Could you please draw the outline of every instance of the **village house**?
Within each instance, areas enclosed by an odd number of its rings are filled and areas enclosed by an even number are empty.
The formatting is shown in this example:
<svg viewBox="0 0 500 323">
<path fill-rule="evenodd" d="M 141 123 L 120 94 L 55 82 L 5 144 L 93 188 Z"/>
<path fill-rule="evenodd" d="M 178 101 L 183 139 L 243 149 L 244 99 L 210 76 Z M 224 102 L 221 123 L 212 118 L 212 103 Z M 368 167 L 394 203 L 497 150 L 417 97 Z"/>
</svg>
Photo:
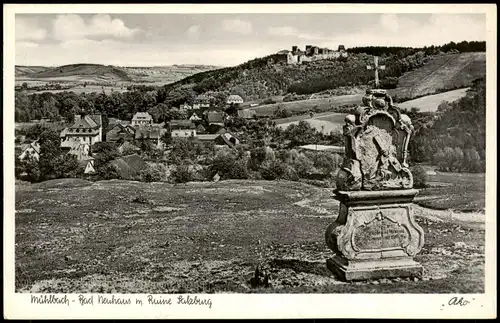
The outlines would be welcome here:
<svg viewBox="0 0 500 323">
<path fill-rule="evenodd" d="M 116 124 L 120 124 L 124 126 L 132 124 L 131 123 L 131 121 L 125 120 L 121 120 L 117 118 L 108 118 L 108 126 L 112 126 Z"/>
<path fill-rule="evenodd" d="M 112 126 L 106 134 L 106 141 L 109 142 L 116 142 L 120 140 L 132 140 L 136 137 L 135 136 L 136 129 L 130 125 L 123 125 L 119 123 L 117 123 Z"/>
<path fill-rule="evenodd" d="M 33 142 L 28 144 L 22 144 L 21 147 L 21 154 L 18 156 L 20 160 L 24 160 L 29 157 L 28 156 L 34 160 L 38 161 L 40 157 L 40 145 L 37 140 Z"/>
<path fill-rule="evenodd" d="M 206 128 L 201 123 L 196 126 L 196 132 L 197 136 L 199 134 L 206 134 L 207 132 Z"/>
<path fill-rule="evenodd" d="M 199 95 L 194 99 L 193 109 L 197 109 L 208 108 L 210 107 L 210 102 L 212 98 L 211 96 L 205 95 Z"/>
<path fill-rule="evenodd" d="M 229 104 L 242 104 L 244 101 L 242 97 L 238 95 L 231 95 L 227 98 L 226 103 Z"/>
<path fill-rule="evenodd" d="M 132 126 L 139 126 L 150 125 L 153 123 L 153 119 L 151 115 L 147 112 L 137 112 L 133 117 L 131 123 Z"/>
<path fill-rule="evenodd" d="M 181 105 L 180 108 L 181 111 L 189 111 L 194 109 L 193 106 L 192 106 L 187 103 L 185 103 Z"/>
<path fill-rule="evenodd" d="M 224 132 L 226 133 L 218 134 L 209 134 L 199 135 L 195 138 L 201 142 L 213 142 L 215 145 L 220 147 L 225 146 L 231 148 L 235 147 L 236 145 L 240 144 L 240 140 L 235 136 L 228 132 Z"/>
<path fill-rule="evenodd" d="M 85 143 L 86 144 L 75 142 L 74 141 L 72 147 L 65 147 L 70 149 L 69 150 L 68 154 L 75 155 L 79 163 L 84 169 L 84 174 L 91 174 L 95 172 L 94 158 L 90 156 L 90 145 Z"/>
<path fill-rule="evenodd" d="M 83 114 L 81 115 L 75 115 L 75 117 L 73 125 L 67 128 L 63 129 L 60 135 L 61 143 L 61 147 L 71 147 L 74 142 L 86 143 L 92 145 L 98 142 L 102 142 L 102 119 L 100 114 L 95 114 L 89 115 Z"/>
<path fill-rule="evenodd" d="M 136 128 L 135 137 L 136 140 L 147 140 L 152 143 L 158 148 L 159 148 L 163 147 L 163 143 L 161 142 L 161 138 L 163 134 L 168 130 L 166 129 L 155 126 L 145 126 L 143 127 L 138 127 Z"/>
<path fill-rule="evenodd" d="M 241 109 L 243 110 L 238 110 L 237 113 L 239 118 L 247 119 L 248 120 L 257 118 L 256 117 L 256 111 L 252 109 Z"/>
<path fill-rule="evenodd" d="M 214 111 L 209 111 L 207 114 L 207 120 L 209 125 L 225 126 L 224 125 L 224 115 L 222 112 Z"/>
<path fill-rule="evenodd" d="M 172 138 L 179 137 L 195 137 L 196 135 L 196 128 L 194 124 L 191 120 L 171 120 L 169 126 L 170 126 L 171 136 Z"/>
<path fill-rule="evenodd" d="M 195 122 L 196 121 L 200 121 L 203 119 L 200 117 L 194 112 L 189 118 L 188 120 Z"/>
</svg>

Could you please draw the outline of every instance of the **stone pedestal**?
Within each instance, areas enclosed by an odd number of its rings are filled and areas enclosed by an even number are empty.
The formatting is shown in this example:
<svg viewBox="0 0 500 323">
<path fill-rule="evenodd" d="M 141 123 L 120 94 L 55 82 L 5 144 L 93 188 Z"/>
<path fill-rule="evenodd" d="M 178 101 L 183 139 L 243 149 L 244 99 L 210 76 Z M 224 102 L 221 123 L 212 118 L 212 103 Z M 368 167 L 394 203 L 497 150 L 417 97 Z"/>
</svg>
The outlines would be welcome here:
<svg viewBox="0 0 500 323">
<path fill-rule="evenodd" d="M 411 258 L 420 251 L 424 244 L 424 233 L 421 227 L 414 221 L 411 204 L 418 191 L 414 189 L 403 189 L 401 190 L 371 191 L 340 191 L 336 192 L 335 198 L 340 201 L 340 207 L 338 219 L 327 228 L 325 235 L 327 245 L 335 252 L 335 256 L 327 261 L 328 268 L 342 279 L 346 281 L 375 279 L 397 277 L 421 277 L 423 272 L 422 266 Z"/>
</svg>

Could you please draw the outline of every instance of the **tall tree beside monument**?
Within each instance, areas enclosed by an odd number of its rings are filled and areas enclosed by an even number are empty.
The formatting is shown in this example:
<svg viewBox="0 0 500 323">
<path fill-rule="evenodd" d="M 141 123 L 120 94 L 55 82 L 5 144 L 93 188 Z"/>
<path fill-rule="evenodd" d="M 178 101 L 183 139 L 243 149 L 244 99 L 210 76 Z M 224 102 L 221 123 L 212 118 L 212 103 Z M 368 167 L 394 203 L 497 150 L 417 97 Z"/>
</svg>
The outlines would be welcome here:
<svg viewBox="0 0 500 323">
<path fill-rule="evenodd" d="M 398 277 L 422 277 L 423 267 L 412 259 L 421 249 L 424 243 L 424 233 L 421 227 L 414 221 L 411 204 L 419 190 L 413 189 L 413 177 L 408 166 L 408 144 L 413 128 L 410 118 L 394 106 L 392 99 L 385 90 L 373 89 L 367 91 L 362 100 L 363 105 L 358 108 L 355 113 L 346 116 L 343 131 L 346 143 L 344 160 L 336 180 L 335 198 L 340 201 L 339 217 L 326 229 L 326 243 L 336 254 L 327 261 L 328 268 L 345 280 L 359 280 Z M 378 87 L 378 59 L 375 64 L 376 87 Z"/>
</svg>

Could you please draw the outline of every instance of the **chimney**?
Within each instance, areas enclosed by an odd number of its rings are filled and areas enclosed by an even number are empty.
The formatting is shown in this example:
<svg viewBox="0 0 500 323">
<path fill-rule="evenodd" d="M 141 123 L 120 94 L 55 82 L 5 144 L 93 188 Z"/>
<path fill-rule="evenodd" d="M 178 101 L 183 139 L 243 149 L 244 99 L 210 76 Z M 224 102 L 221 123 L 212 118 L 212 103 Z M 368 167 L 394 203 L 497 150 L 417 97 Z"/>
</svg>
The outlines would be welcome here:
<svg viewBox="0 0 500 323">
<path fill-rule="evenodd" d="M 81 118 L 81 114 L 75 114 L 74 118 L 74 122 L 76 122 L 80 120 Z"/>
<path fill-rule="evenodd" d="M 292 52 L 295 53 L 297 52 L 298 48 L 298 46 L 292 46 Z"/>
</svg>

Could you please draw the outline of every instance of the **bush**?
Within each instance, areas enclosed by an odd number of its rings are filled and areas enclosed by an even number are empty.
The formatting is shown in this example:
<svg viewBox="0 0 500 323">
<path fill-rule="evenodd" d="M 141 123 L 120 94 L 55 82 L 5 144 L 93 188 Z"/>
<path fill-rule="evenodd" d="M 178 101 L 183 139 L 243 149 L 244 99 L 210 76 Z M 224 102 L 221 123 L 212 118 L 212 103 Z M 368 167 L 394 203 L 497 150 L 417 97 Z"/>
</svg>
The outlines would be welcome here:
<svg viewBox="0 0 500 323">
<path fill-rule="evenodd" d="M 184 183 L 189 182 L 193 180 L 193 175 L 190 170 L 188 165 L 184 164 L 180 165 L 178 165 L 172 172 L 172 178 L 175 183 Z"/>
<path fill-rule="evenodd" d="M 411 172 L 413 176 L 413 182 L 414 180 L 413 186 L 416 188 L 423 188 L 427 187 L 427 175 L 425 170 L 422 166 L 418 165 L 411 168 Z"/>
<path fill-rule="evenodd" d="M 314 165 L 312 161 L 308 157 L 294 149 L 293 149 L 285 156 L 284 161 L 286 164 L 292 166 L 298 177 L 305 178 L 309 174 L 315 171 Z"/>
<path fill-rule="evenodd" d="M 235 152 L 231 151 L 219 151 L 211 164 L 210 169 L 211 177 L 215 176 L 215 174 L 219 174 L 221 180 L 228 179 L 249 179 L 249 173 L 247 165 L 247 158 L 240 158 Z"/>
<path fill-rule="evenodd" d="M 286 172 L 284 165 L 277 160 L 265 160 L 259 167 L 259 171 L 263 179 L 268 180 L 274 180 L 279 178 L 283 178 Z"/>
<path fill-rule="evenodd" d="M 168 173 L 166 166 L 162 164 L 154 163 L 148 163 L 145 169 L 141 170 L 139 176 L 140 176 L 140 180 L 144 182 L 155 182 L 164 181 L 168 180 L 167 171 Z"/>
</svg>

